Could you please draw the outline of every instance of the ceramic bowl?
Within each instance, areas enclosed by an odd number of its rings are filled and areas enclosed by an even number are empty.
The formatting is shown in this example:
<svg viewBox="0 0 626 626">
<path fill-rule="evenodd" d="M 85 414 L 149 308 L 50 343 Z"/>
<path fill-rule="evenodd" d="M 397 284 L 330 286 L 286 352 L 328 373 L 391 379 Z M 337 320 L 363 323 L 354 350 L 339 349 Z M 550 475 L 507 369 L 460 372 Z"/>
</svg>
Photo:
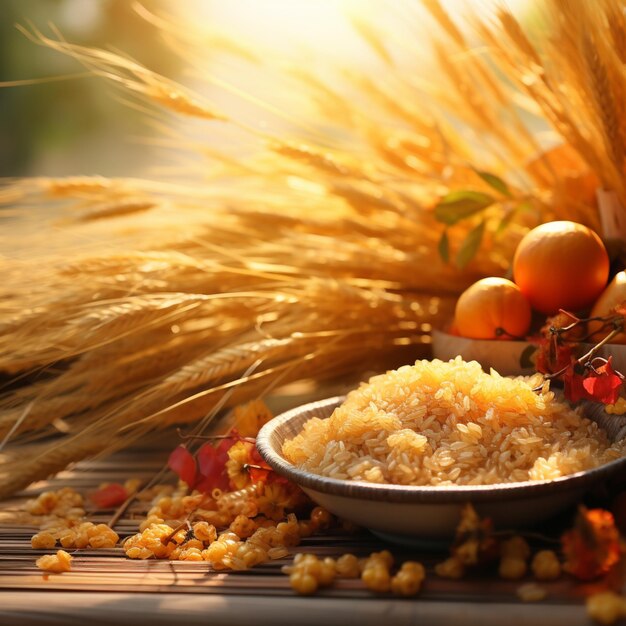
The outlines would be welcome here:
<svg viewBox="0 0 626 626">
<path fill-rule="evenodd" d="M 462 337 L 434 329 L 432 333 L 432 345 L 434 357 L 446 361 L 460 355 L 465 361 L 478 361 L 487 373 L 491 367 L 502 375 L 529 375 L 534 372 L 534 368 L 525 355 L 534 348 L 532 343 L 525 341 L 497 340 L 481 340 Z"/>
<path fill-rule="evenodd" d="M 334 397 L 301 406 L 286 412 L 267 423 L 261 430 L 257 438 L 257 446 L 262 457 L 276 472 L 298 484 L 313 500 L 336 515 L 369 529 L 385 539 L 404 544 L 421 545 L 451 538 L 458 523 L 460 508 L 470 501 L 481 515 L 491 517 L 497 528 L 508 529 L 536 526 L 572 505 L 586 492 L 618 471 L 626 469 L 626 457 L 597 468 L 552 480 L 529 482 L 506 483 L 484 486 L 415 486 L 383 485 L 357 481 L 347 481 L 320 476 L 297 468 L 282 456 L 282 443 L 300 433 L 303 423 L 312 417 L 328 418 L 344 397 Z M 611 436 L 623 436 L 626 428 L 612 428 Z"/>
<path fill-rule="evenodd" d="M 536 371 L 530 359 L 536 348 L 532 342 L 518 340 L 481 340 L 468 338 L 450 334 L 440 330 L 435 329 L 431 332 L 433 356 L 444 361 L 460 356 L 466 361 L 474 360 L 480 363 L 486 372 L 492 367 L 500 374 L 504 376 L 529 375 Z M 607 358 L 612 357 L 613 367 L 622 372 L 626 372 L 626 345 L 616 344 L 607 344 L 598 349 L 597 356 Z M 580 347 L 580 354 L 587 352 L 594 345 L 583 343 Z"/>
</svg>

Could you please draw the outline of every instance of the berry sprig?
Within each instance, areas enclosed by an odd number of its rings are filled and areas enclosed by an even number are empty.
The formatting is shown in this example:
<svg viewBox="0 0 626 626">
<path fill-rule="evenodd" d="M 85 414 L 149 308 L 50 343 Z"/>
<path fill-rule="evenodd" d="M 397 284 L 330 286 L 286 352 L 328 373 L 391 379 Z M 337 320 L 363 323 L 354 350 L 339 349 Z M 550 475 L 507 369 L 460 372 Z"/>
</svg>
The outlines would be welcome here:
<svg viewBox="0 0 626 626">
<path fill-rule="evenodd" d="M 611 356 L 607 359 L 596 355 L 601 347 L 608 343 L 624 331 L 626 307 L 616 307 L 614 315 L 603 317 L 580 318 L 569 312 L 562 310 L 547 322 L 541 331 L 542 337 L 539 341 L 536 363 L 537 370 L 542 373 L 546 379 L 560 379 L 564 384 L 564 391 L 567 399 L 575 403 L 581 400 L 589 400 L 610 405 L 617 403 L 624 380 L 624 375 L 613 368 Z M 592 334 L 585 334 L 584 329 L 589 322 L 602 322 L 601 329 L 610 330 L 607 334 L 582 356 L 576 358 L 575 353 L 576 346 L 597 336 L 597 330 Z"/>
</svg>

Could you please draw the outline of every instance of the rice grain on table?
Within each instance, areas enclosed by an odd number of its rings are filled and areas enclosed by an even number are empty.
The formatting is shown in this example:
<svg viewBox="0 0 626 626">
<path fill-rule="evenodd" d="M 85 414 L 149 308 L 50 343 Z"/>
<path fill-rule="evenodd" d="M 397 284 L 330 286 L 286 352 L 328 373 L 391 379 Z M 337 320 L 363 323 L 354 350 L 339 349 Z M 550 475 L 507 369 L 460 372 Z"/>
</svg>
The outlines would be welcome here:
<svg viewBox="0 0 626 626">
<path fill-rule="evenodd" d="M 550 479 L 592 468 L 623 456 L 626 452 L 626 442 L 611 443 L 602 429 L 566 404 L 557 400 L 546 384 L 539 393 L 532 390 L 542 383 L 541 375 L 528 378 L 506 378 L 493 371 L 487 375 L 477 362 L 465 362 L 458 357 L 448 362 L 423 360 L 374 377 L 349 394 L 343 404 L 327 419 L 312 418 L 305 423 L 300 434 L 282 444 L 285 458 L 300 468 L 332 478 L 407 485 L 470 485 Z"/>
</svg>

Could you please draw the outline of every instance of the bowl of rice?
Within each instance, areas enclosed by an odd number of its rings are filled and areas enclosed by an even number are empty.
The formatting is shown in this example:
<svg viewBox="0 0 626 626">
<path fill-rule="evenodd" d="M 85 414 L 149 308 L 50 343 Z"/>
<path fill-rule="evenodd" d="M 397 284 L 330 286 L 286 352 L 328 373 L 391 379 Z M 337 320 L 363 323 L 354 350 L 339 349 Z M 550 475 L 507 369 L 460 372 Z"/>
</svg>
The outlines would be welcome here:
<svg viewBox="0 0 626 626">
<path fill-rule="evenodd" d="M 256 440 L 259 452 L 275 471 L 298 484 L 313 500 L 339 516 L 367 528 L 386 539 L 407 543 L 450 538 L 454 533 L 461 507 L 470 501 L 482 515 L 491 517 L 497 527 L 510 529 L 538 525 L 579 500 L 591 488 L 624 467 L 626 457 L 625 418 L 591 410 L 589 406 L 575 410 L 557 398 L 540 376 L 509 378 L 483 371 L 480 364 L 458 358 L 449 361 L 423 360 L 374 377 L 344 397 L 334 397 L 298 407 L 275 418 L 263 427 Z"/>
</svg>

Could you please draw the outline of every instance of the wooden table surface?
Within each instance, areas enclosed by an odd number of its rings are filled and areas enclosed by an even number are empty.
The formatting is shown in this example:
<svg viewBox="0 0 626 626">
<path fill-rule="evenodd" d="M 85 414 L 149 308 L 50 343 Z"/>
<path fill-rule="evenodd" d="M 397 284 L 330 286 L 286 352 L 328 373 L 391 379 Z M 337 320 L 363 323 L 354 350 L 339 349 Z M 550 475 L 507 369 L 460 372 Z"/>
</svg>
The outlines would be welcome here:
<svg viewBox="0 0 626 626">
<path fill-rule="evenodd" d="M 122 481 L 132 477 L 149 479 L 162 467 L 168 451 L 165 447 L 154 447 L 120 453 L 106 460 L 85 462 L 49 481 L 34 485 L 14 499 L 0 503 L 0 625 L 53 624 L 201 624 L 237 626 L 259 624 L 290 625 L 295 624 L 316 625 L 345 624 L 385 626 L 408 624 L 507 626 L 571 626 L 592 624 L 585 612 L 582 588 L 566 577 L 552 583 L 542 583 L 549 595 L 541 603 L 522 603 L 515 594 L 520 583 L 501 580 L 494 574 L 473 575 L 461 581 L 443 580 L 434 574 L 434 564 L 446 558 L 443 552 L 419 552 L 384 544 L 366 531 L 354 535 L 337 531 L 305 539 L 293 552 L 305 551 L 333 558 L 349 551 L 361 557 L 381 548 L 389 548 L 399 560 L 409 558 L 422 561 L 427 571 L 427 580 L 419 596 L 409 599 L 368 592 L 359 580 L 339 580 L 330 588 L 310 597 L 298 597 L 290 589 L 288 578 L 279 570 L 290 558 L 258 566 L 246 572 L 214 571 L 204 562 L 137 561 L 125 558 L 122 549 L 73 551 L 72 572 L 46 575 L 35 567 L 36 557 L 54 550 L 32 550 L 29 539 L 37 529 L 11 522 L 12 513 L 25 499 L 45 490 L 68 486 L 81 490 L 91 489 L 106 481 Z M 123 537 L 135 533 L 146 504 L 136 502 L 114 528 Z M 93 522 L 107 522 L 112 512 L 89 515 Z"/>
</svg>

